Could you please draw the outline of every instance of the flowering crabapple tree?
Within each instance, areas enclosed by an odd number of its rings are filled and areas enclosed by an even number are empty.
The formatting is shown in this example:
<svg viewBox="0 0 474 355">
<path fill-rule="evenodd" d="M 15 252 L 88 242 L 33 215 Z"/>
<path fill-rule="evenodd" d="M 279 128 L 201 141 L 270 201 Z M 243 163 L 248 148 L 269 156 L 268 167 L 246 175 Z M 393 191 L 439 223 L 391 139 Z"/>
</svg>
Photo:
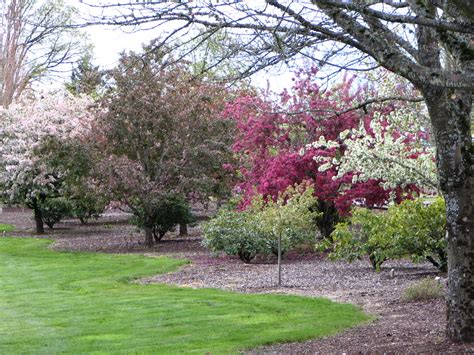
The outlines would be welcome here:
<svg viewBox="0 0 474 355">
<path fill-rule="evenodd" d="M 222 169 L 222 164 L 232 159 L 231 144 L 232 121 L 218 117 L 226 96 L 226 90 L 221 86 L 206 82 L 205 78 L 194 78 L 187 69 L 187 63 L 177 62 L 160 51 L 151 51 L 146 46 L 143 53 L 123 53 L 118 66 L 109 73 L 113 86 L 102 102 L 106 111 L 98 118 L 98 127 L 102 127 L 97 141 L 103 141 L 103 150 L 106 154 L 99 172 L 103 187 L 116 200 L 128 206 L 140 221 L 139 225 L 145 230 L 147 247 L 153 244 L 153 231 L 158 201 L 170 195 L 176 195 L 188 200 L 206 200 L 209 196 L 218 194 L 226 183 L 226 171 Z"/>
<path fill-rule="evenodd" d="M 37 233 L 44 233 L 43 220 L 41 206 L 48 198 L 60 196 L 63 188 L 63 183 L 69 172 L 60 166 L 50 166 L 38 153 L 48 141 L 55 140 L 63 142 L 78 139 L 90 130 L 93 118 L 88 109 L 92 101 L 87 97 L 74 97 L 68 94 L 60 93 L 53 94 L 44 93 L 36 97 L 25 97 L 1 111 L 0 127 L 0 163 L 1 168 L 0 183 L 2 187 L 2 198 L 9 203 L 24 205 L 33 209 Z"/>
<path fill-rule="evenodd" d="M 355 87 L 354 78 L 345 77 L 340 84 L 325 90 L 317 84 L 317 69 L 311 68 L 297 74 L 293 88 L 282 92 L 277 102 L 266 96 L 242 96 L 227 105 L 225 114 L 237 122 L 237 132 L 234 149 L 240 158 L 239 170 L 243 180 L 238 187 L 243 193 L 244 199 L 243 205 L 247 205 L 255 193 L 275 198 L 290 185 L 308 180 L 313 186 L 318 203 L 318 208 L 322 215 L 318 220 L 318 227 L 324 236 L 329 236 L 341 214 L 347 214 L 354 200 L 361 200 L 368 206 L 384 205 L 389 199 L 392 193 L 400 198 L 413 192 L 414 185 L 393 186 L 387 189 L 380 185 L 381 180 L 377 177 L 363 180 L 354 180 L 357 175 L 354 171 L 346 171 L 341 175 L 335 166 L 319 169 L 322 165 L 340 155 L 344 156 L 344 150 L 320 144 L 307 149 L 308 144 L 321 139 L 337 141 L 343 146 L 340 134 L 345 131 L 356 129 L 361 125 L 368 127 L 374 116 L 394 111 L 398 106 L 392 102 L 372 106 L 364 110 L 347 110 L 365 99 L 364 94 L 371 88 Z"/>
<path fill-rule="evenodd" d="M 335 168 L 337 171 L 336 180 L 347 174 L 351 174 L 353 183 L 375 180 L 379 180 L 382 187 L 386 190 L 396 191 L 400 187 L 416 186 L 425 193 L 434 194 L 438 193 L 438 184 L 435 161 L 435 149 L 429 142 L 429 136 L 425 128 L 417 118 L 413 117 L 414 112 L 408 108 L 403 108 L 384 115 L 376 114 L 368 128 L 361 124 L 358 128 L 341 132 L 337 140 L 326 140 L 323 135 L 315 142 L 307 146 L 307 149 L 319 149 L 324 146 L 328 149 L 334 149 L 339 153 L 342 149 L 345 154 L 337 154 L 333 157 L 323 156 L 314 157 L 316 161 L 323 163 L 318 169 L 322 172 L 328 169 Z"/>
</svg>

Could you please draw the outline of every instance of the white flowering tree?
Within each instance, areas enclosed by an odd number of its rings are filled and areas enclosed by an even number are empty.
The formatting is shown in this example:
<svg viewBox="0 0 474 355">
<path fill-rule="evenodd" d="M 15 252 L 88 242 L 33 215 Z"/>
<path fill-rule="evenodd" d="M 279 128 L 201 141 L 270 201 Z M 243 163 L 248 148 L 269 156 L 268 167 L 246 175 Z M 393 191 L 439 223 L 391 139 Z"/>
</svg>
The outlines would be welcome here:
<svg viewBox="0 0 474 355">
<path fill-rule="evenodd" d="M 323 164 L 319 167 L 320 172 L 335 167 L 338 173 L 333 179 L 339 179 L 349 173 L 354 174 L 352 183 L 371 180 L 380 180 L 383 188 L 391 191 L 409 186 L 415 186 L 425 193 L 437 193 L 438 189 L 435 160 L 435 148 L 429 144 L 429 136 L 419 113 L 412 111 L 409 106 L 392 112 L 386 115 L 376 114 L 370 125 L 362 123 L 359 128 L 342 132 L 337 140 L 329 141 L 322 137 L 317 141 L 307 146 L 306 149 L 323 149 L 335 152 L 327 156 L 316 156 L 315 159 Z"/>
<path fill-rule="evenodd" d="M 51 167 L 38 153 L 42 146 L 51 140 L 58 142 L 69 142 L 76 139 L 80 139 L 91 129 L 92 117 L 88 109 L 92 102 L 88 97 L 75 97 L 68 94 L 58 93 L 56 94 L 43 94 L 37 97 L 24 98 L 18 102 L 0 111 L 0 182 L 3 198 L 8 203 L 24 205 L 34 210 L 37 233 L 44 233 L 43 220 L 41 213 L 40 205 L 47 197 L 60 195 L 62 182 L 68 173 L 68 169 L 59 166 Z"/>
</svg>

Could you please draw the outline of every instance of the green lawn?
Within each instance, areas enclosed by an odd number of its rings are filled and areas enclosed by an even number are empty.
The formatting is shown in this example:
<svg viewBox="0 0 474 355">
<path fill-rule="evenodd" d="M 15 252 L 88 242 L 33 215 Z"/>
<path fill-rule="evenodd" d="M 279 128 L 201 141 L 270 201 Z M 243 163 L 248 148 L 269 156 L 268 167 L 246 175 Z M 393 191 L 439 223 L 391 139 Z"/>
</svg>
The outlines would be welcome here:
<svg viewBox="0 0 474 355">
<path fill-rule="evenodd" d="M 168 258 L 157 258 L 127 255 L 80 253 L 59 253 L 46 248 L 51 242 L 43 239 L 21 238 L 0 238 L 0 354 L 27 353 L 57 353 L 61 352 L 82 353 L 86 352 L 107 353 L 165 353 L 198 352 L 227 353 L 242 349 L 275 342 L 297 341 L 330 334 L 370 319 L 354 306 L 334 303 L 328 300 L 276 295 L 246 295 L 209 289 L 198 290 L 157 285 L 143 285 L 130 282 L 135 278 L 174 270 L 186 262 Z"/>
</svg>

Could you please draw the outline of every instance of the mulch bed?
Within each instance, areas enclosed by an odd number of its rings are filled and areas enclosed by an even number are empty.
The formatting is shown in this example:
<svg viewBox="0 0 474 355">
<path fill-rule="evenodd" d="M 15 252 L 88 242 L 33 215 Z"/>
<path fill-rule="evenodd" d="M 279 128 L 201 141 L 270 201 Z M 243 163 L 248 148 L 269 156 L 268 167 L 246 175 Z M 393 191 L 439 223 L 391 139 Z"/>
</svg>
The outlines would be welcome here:
<svg viewBox="0 0 474 355">
<path fill-rule="evenodd" d="M 367 312 L 377 316 L 373 322 L 348 330 L 332 337 L 298 343 L 278 344 L 252 350 L 247 353 L 268 354 L 334 354 L 378 354 L 413 353 L 474 354 L 474 344 L 456 344 L 445 339 L 444 330 L 446 325 L 444 300 L 417 302 L 401 302 L 401 294 L 406 287 L 422 278 L 439 276 L 444 283 L 446 275 L 441 274 L 429 264 L 413 264 L 407 261 L 398 261 L 385 264 L 380 272 L 374 273 L 366 260 L 351 263 L 328 261 L 325 256 L 302 250 L 286 256 L 283 267 L 283 287 L 276 287 L 277 271 L 273 260 L 260 260 L 256 263 L 246 264 L 235 258 L 224 256 L 214 256 L 200 244 L 200 230 L 198 226 L 189 229 L 189 236 L 181 237 L 173 233 L 153 248 L 145 248 L 142 234 L 127 222 L 128 216 L 122 213 L 110 213 L 98 220 L 82 226 L 77 220 L 68 220 L 55 226 L 55 230 L 47 230 L 45 237 L 54 239 L 53 249 L 62 250 L 122 253 L 139 253 L 151 255 L 165 255 L 188 258 L 192 262 L 177 272 L 143 279 L 143 283 L 159 282 L 189 287 L 211 287 L 247 293 L 276 293 L 326 297 L 341 302 L 349 302 L 360 306 Z M 15 224 L 17 236 L 34 236 L 34 224 L 30 212 L 0 213 L 0 223 Z M 394 269 L 393 278 L 389 272 Z"/>
</svg>

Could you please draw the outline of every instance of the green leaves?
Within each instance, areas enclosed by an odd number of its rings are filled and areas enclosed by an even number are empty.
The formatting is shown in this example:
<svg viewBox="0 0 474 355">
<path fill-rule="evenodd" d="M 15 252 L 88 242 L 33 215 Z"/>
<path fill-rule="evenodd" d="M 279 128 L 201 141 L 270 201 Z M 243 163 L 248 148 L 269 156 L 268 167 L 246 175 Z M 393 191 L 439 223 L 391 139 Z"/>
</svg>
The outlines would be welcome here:
<svg viewBox="0 0 474 355">
<path fill-rule="evenodd" d="M 260 195 L 256 196 L 246 211 L 239 211 L 220 210 L 218 215 L 204 226 L 204 245 L 216 252 L 223 252 L 229 255 L 237 255 L 245 262 L 249 262 L 258 254 L 277 254 L 278 237 L 282 238 L 282 252 L 284 253 L 302 242 L 310 240 L 315 237 L 315 219 L 319 214 L 310 209 L 315 205 L 316 200 L 313 196 L 313 188 L 307 188 L 303 185 L 291 186 L 277 197 L 276 202 L 270 199 L 266 200 Z"/>
<path fill-rule="evenodd" d="M 376 212 L 366 209 L 354 209 L 350 223 L 339 223 L 336 227 L 335 231 L 331 234 L 333 250 L 330 255 L 333 259 L 344 259 L 351 261 L 360 258 L 364 255 L 368 255 L 373 267 L 378 270 L 385 260 L 408 257 L 416 262 L 427 260 L 442 271 L 447 269 L 446 241 L 444 237 L 446 224 L 445 207 L 443 199 L 439 197 L 429 203 L 423 199 L 413 200 L 407 200 L 398 205 L 391 206 L 386 212 Z M 328 241 L 319 246 L 328 247 Z"/>
</svg>

